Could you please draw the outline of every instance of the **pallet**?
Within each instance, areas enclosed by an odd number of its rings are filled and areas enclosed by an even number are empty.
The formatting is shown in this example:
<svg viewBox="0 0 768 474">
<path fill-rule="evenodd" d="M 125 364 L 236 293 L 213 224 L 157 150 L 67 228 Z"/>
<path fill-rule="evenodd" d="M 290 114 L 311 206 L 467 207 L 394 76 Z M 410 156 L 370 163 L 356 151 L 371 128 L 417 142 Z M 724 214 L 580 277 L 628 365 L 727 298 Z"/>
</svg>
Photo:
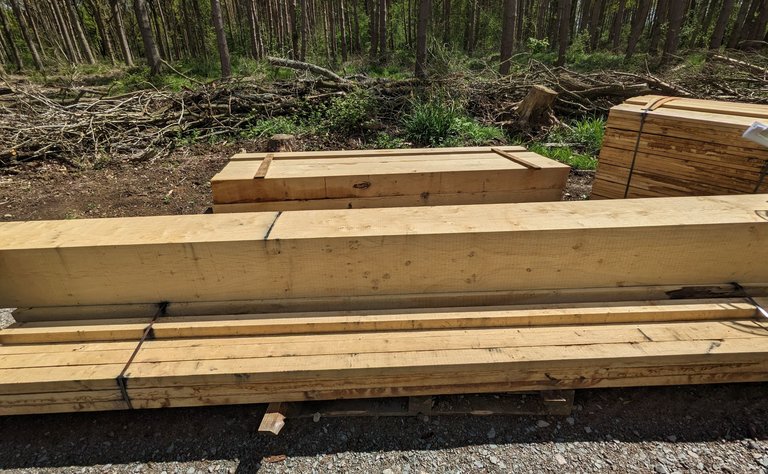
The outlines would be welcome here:
<svg viewBox="0 0 768 474">
<path fill-rule="evenodd" d="M 568 166 L 527 151 L 521 147 L 476 147 L 460 148 L 315 152 L 250 153 L 236 155 L 211 181 L 215 213 L 367 208 L 551 201 L 561 200 L 570 170 Z"/>
<path fill-rule="evenodd" d="M 663 197 L 677 196 L 768 193 L 768 148 L 743 138 L 742 134 L 756 121 L 768 122 L 768 106 L 656 96 L 644 96 L 631 99 L 611 109 L 591 198 L 600 199 Z"/>
<path fill-rule="evenodd" d="M 427 416 L 488 416 L 493 415 L 514 416 L 567 416 L 571 414 L 574 401 L 575 390 L 558 390 L 537 392 L 485 394 L 442 395 L 415 397 L 399 397 L 283 403 L 270 403 L 266 410 L 259 427 L 259 431 L 278 435 L 289 419 L 312 419 L 317 422 L 322 418 L 353 417 L 404 417 Z"/>
</svg>

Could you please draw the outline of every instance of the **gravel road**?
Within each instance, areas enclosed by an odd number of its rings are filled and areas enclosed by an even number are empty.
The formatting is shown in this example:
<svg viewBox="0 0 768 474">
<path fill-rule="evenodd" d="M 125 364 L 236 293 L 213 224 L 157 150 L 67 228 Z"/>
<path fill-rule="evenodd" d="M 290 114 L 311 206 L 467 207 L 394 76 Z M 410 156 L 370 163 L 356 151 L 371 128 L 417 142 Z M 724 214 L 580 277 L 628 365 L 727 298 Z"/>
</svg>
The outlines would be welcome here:
<svg viewBox="0 0 768 474">
<path fill-rule="evenodd" d="M 427 418 L 330 418 L 318 420 L 289 420 L 279 437 L 256 432 L 266 406 L 256 405 L 30 416 L 0 417 L 0 467 L 4 472 L 109 473 L 310 473 L 345 472 L 369 474 L 523 472 L 642 472 L 655 473 L 768 472 L 768 383 L 676 387 L 578 390 L 572 417 L 490 417 L 450 416 Z M 8 310 L 0 310 L 0 321 L 12 321 Z"/>
</svg>

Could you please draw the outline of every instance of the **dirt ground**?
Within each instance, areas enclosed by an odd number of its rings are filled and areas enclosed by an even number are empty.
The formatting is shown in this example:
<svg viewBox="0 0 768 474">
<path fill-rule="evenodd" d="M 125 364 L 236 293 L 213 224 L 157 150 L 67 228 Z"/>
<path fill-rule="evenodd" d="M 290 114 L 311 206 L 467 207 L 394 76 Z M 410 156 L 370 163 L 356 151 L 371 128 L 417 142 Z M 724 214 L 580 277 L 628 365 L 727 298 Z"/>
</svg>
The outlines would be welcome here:
<svg viewBox="0 0 768 474">
<path fill-rule="evenodd" d="M 575 411 L 571 417 L 516 417 L 356 418 L 289 421 L 279 438 L 256 433 L 265 406 L 256 405 L 34 416 L 0 417 L 0 469 L 9 472 L 44 472 L 89 473 L 102 472 L 205 473 L 296 472 L 300 473 L 351 472 L 393 474 L 431 472 L 651 472 L 660 474 L 678 472 L 768 472 L 768 383 L 682 387 L 585 390 L 577 392 Z M 202 213 L 210 204 L 209 179 L 242 144 L 214 148 L 200 147 L 183 150 L 160 162 L 111 164 L 101 169 L 73 171 L 57 165 L 33 165 L 0 175 L 0 219 L 21 220 Z M 589 194 L 593 173 L 573 173 L 564 199 L 583 199 Z"/>
</svg>

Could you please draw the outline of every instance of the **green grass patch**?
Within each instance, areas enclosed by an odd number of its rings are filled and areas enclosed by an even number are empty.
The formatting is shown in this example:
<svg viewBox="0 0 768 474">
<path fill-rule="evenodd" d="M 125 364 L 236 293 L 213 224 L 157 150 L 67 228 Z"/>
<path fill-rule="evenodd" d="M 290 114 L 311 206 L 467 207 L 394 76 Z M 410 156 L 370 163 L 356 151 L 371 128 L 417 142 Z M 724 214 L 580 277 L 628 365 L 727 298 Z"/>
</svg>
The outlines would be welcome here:
<svg viewBox="0 0 768 474">
<path fill-rule="evenodd" d="M 472 118 L 468 117 L 464 111 L 454 103 L 437 100 L 417 101 L 413 103 L 411 109 L 402 119 L 402 123 L 406 139 L 419 146 L 436 147 L 474 145 L 483 145 L 504 141 L 504 133 L 500 128 L 482 125 Z"/>
</svg>

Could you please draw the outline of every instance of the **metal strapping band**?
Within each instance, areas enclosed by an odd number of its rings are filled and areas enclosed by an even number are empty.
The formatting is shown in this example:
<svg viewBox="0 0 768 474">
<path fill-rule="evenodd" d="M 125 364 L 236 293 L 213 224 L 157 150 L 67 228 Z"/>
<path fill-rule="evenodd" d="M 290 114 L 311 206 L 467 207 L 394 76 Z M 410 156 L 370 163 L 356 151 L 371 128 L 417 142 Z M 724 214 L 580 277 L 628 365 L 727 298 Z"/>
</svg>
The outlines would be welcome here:
<svg viewBox="0 0 768 474">
<path fill-rule="evenodd" d="M 768 311 L 764 308 L 751 296 L 747 293 L 746 289 L 737 282 L 731 283 L 738 292 L 752 304 L 756 307 L 757 311 L 764 317 L 768 320 Z"/>
<path fill-rule="evenodd" d="M 124 376 L 138 353 L 145 340 L 155 338 L 153 329 L 153 325 L 159 317 L 164 316 L 167 312 L 168 302 L 163 302 L 158 304 L 158 310 L 150 322 L 145 329 L 138 343 L 130 357 L 120 373 L 116 379 L 116 382 L 123 398 L 129 409 L 134 409 L 127 391 L 127 378 Z"/>
<path fill-rule="evenodd" d="M 665 96 L 666 97 L 661 97 L 648 102 L 642 111 L 638 133 L 634 149 L 624 194 L 625 200 L 628 196 L 631 182 L 634 172 L 642 135 L 648 113 L 657 109 L 669 102 L 676 99 L 675 97 L 671 97 Z"/>
<path fill-rule="evenodd" d="M 759 193 L 761 187 L 765 179 L 768 174 L 768 160 L 766 160 L 764 165 L 761 171 L 757 182 L 754 191 L 755 194 Z"/>
</svg>

